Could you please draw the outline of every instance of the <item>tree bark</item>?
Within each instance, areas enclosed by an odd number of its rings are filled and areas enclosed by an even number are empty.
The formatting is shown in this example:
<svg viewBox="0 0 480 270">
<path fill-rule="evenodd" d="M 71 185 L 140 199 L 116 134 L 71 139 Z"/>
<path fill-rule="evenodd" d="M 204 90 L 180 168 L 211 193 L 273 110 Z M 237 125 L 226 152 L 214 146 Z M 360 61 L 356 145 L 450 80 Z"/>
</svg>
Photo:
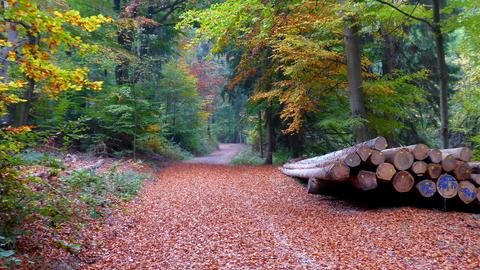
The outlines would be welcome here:
<svg viewBox="0 0 480 270">
<path fill-rule="evenodd" d="M 318 168 L 296 169 L 292 169 L 280 168 L 281 171 L 288 176 L 308 179 L 309 178 L 315 178 L 323 180 L 342 181 L 348 179 L 350 172 L 350 168 L 342 163 L 338 162 L 327 166 Z"/>
<path fill-rule="evenodd" d="M 2 81 L 6 82 L 8 79 L 8 74 L 9 62 L 7 59 L 8 54 L 12 49 L 12 47 L 0 47 L 0 67 L 1 65 L 0 74 L 0 81 Z M 11 43 L 16 43 L 18 38 L 18 32 L 16 28 L 16 24 L 14 23 L 9 23 L 8 26 L 7 37 L 7 41 Z M 4 8 L 7 8 L 9 4 L 8 3 L 7 1 L 3 1 Z M 17 4 L 14 5 L 18 5 L 18 2 Z"/>
<path fill-rule="evenodd" d="M 396 64 L 395 44 L 395 40 L 392 35 L 388 33 L 384 33 L 383 36 L 385 42 L 384 45 L 383 52 L 382 67 L 383 75 L 387 75 L 392 73 L 395 68 Z"/>
<path fill-rule="evenodd" d="M 462 161 L 468 162 L 470 161 L 472 157 L 472 150 L 466 147 L 461 147 L 459 148 L 444 149 L 440 150 L 443 154 L 450 155 L 451 155 L 456 159 L 458 159 Z"/>
<path fill-rule="evenodd" d="M 364 98 L 362 76 L 361 51 L 361 46 L 359 36 L 359 27 L 357 23 L 355 23 L 353 19 L 349 19 L 346 23 L 348 24 L 344 30 L 345 51 L 347 66 L 347 72 L 349 87 L 349 92 L 350 108 L 352 116 L 361 120 L 366 120 L 366 111 L 364 102 Z M 368 132 L 366 124 L 362 122 L 353 125 L 352 130 L 355 141 L 359 143 L 368 139 Z"/>
<path fill-rule="evenodd" d="M 440 128 L 440 140 L 441 148 L 445 149 L 449 147 L 449 138 L 448 109 L 448 74 L 446 62 L 445 57 L 444 38 L 441 29 L 441 23 L 440 4 L 441 6 L 440 0 L 432 0 L 433 22 L 433 30 L 435 37 L 436 46 L 437 54 L 437 60 L 439 80 L 440 100 L 439 102 L 441 127 Z"/>
<path fill-rule="evenodd" d="M 29 78 L 28 81 L 28 85 L 23 94 L 22 99 L 26 100 L 25 102 L 21 102 L 17 104 L 16 105 L 16 114 L 15 125 L 18 126 L 22 126 L 27 124 L 28 123 L 31 104 L 33 98 L 35 85 L 35 81 L 34 80 Z"/>
<path fill-rule="evenodd" d="M 263 140 L 262 123 L 261 110 L 259 110 L 258 115 L 258 140 L 260 156 L 262 158 L 264 157 L 263 144 Z"/>
</svg>

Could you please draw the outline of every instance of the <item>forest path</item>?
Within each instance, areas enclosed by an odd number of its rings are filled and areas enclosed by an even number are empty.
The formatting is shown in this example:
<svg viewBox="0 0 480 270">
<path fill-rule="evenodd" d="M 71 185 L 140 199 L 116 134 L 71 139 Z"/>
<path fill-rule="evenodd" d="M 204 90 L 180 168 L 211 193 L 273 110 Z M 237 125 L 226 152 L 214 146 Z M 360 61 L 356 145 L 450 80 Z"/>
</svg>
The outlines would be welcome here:
<svg viewBox="0 0 480 270">
<path fill-rule="evenodd" d="M 232 159 L 241 151 L 246 147 L 244 144 L 219 144 L 219 149 L 210 154 L 206 156 L 193 158 L 193 159 L 186 161 L 186 163 L 212 164 L 229 164 Z"/>
<path fill-rule="evenodd" d="M 78 269 L 454 269 L 480 269 L 480 218 L 472 214 L 440 211 L 407 207 L 366 209 L 357 207 L 345 200 L 322 195 L 307 194 L 304 186 L 280 173 L 277 168 L 270 166 L 236 166 L 178 163 L 167 167 L 157 174 L 156 181 L 147 182 L 139 196 L 116 211 L 102 224 L 90 228 L 85 232 L 86 242 L 79 256 L 83 262 Z"/>
</svg>

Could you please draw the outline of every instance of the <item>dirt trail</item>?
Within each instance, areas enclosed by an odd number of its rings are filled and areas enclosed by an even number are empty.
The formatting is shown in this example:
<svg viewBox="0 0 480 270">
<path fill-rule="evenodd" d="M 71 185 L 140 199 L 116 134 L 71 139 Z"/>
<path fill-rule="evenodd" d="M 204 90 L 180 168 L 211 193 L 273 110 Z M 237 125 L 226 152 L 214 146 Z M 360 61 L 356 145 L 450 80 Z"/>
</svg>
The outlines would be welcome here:
<svg viewBox="0 0 480 270">
<path fill-rule="evenodd" d="M 245 148 L 245 144 L 219 144 L 219 150 L 215 151 L 209 155 L 203 157 L 199 157 L 186 161 L 186 163 L 212 164 L 229 164 L 232 159 L 242 150 Z"/>
<path fill-rule="evenodd" d="M 480 269 L 480 222 L 479 217 L 471 214 L 412 208 L 368 209 L 357 208 L 344 201 L 321 195 L 309 195 L 301 184 L 279 173 L 276 168 L 268 166 L 259 167 L 188 164 L 171 165 L 159 173 L 156 181 L 147 184 L 139 197 L 115 213 L 100 228 L 91 228 L 89 235 L 91 246 L 85 247 L 79 257 L 85 262 L 80 269 L 455 269 Z"/>
</svg>

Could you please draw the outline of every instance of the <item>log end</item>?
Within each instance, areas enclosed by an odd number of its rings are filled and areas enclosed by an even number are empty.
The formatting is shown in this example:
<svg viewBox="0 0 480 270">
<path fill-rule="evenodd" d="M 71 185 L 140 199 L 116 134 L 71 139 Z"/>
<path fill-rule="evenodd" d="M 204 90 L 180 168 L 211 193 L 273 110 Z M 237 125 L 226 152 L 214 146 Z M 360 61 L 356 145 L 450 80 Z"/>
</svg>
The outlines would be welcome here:
<svg viewBox="0 0 480 270">
<path fill-rule="evenodd" d="M 330 179 L 339 181 L 342 180 L 346 180 L 349 178 L 350 172 L 350 168 L 341 162 L 338 162 L 333 165 L 330 170 Z"/>
<path fill-rule="evenodd" d="M 363 171 L 363 170 L 359 172 L 357 176 L 351 178 L 351 181 L 354 186 L 359 189 L 365 191 L 371 190 L 376 188 L 378 185 L 375 173 L 373 172 L 367 171 Z"/>
<path fill-rule="evenodd" d="M 413 155 L 409 150 L 404 148 L 404 149 L 399 150 L 394 156 L 393 161 L 394 166 L 400 171 L 407 170 L 411 167 L 414 161 L 414 159 Z"/>
<path fill-rule="evenodd" d="M 393 178 L 392 182 L 393 186 L 397 192 L 403 193 L 408 192 L 413 188 L 414 184 L 414 179 L 412 175 L 409 172 L 405 171 L 398 171 Z"/>
<path fill-rule="evenodd" d="M 428 157 L 432 163 L 440 163 L 442 160 L 442 152 L 438 149 L 430 149 L 428 152 Z"/>
<path fill-rule="evenodd" d="M 367 160 L 370 156 L 372 152 L 372 148 L 371 150 L 370 148 L 365 146 L 362 146 L 357 148 L 356 152 L 362 161 L 367 161 Z"/>
<path fill-rule="evenodd" d="M 432 179 L 436 179 L 440 176 L 442 172 L 442 168 L 440 164 L 435 163 L 431 163 L 427 165 L 427 173 L 428 177 Z"/>
<path fill-rule="evenodd" d="M 449 172 L 453 171 L 455 169 L 457 162 L 456 164 L 456 160 L 453 155 L 452 155 L 449 154 L 444 156 L 441 162 L 441 165 L 444 171 Z"/>
<path fill-rule="evenodd" d="M 376 171 L 376 175 L 379 180 L 388 181 L 390 181 L 393 177 L 395 175 L 396 171 L 395 167 L 392 164 L 388 163 L 382 163 L 377 167 Z"/>
<path fill-rule="evenodd" d="M 474 201 L 477 197 L 477 189 L 471 182 L 467 181 L 461 181 L 458 185 L 458 195 L 461 201 L 462 201 L 466 204 L 468 204 Z"/>
<path fill-rule="evenodd" d="M 411 170 L 413 173 L 419 176 L 424 175 L 426 173 L 428 165 L 423 161 L 415 161 L 412 165 Z"/>
<path fill-rule="evenodd" d="M 415 159 L 418 160 L 423 160 L 427 158 L 428 156 L 429 150 L 430 150 L 428 146 L 424 144 L 415 144 L 412 150 L 412 154 L 413 154 Z"/>
<path fill-rule="evenodd" d="M 359 166 L 361 164 L 361 160 L 358 154 L 354 152 L 347 155 L 344 160 L 344 163 L 348 166 L 352 168 Z"/>
<path fill-rule="evenodd" d="M 460 153 L 460 156 L 459 156 L 461 160 L 467 162 L 471 160 L 473 154 L 471 149 L 467 147 L 462 147 L 462 149 Z"/>
<path fill-rule="evenodd" d="M 433 196 L 436 192 L 437 190 L 435 182 L 431 181 L 433 180 L 426 179 L 417 183 L 416 188 L 421 196 L 428 198 Z"/>
<path fill-rule="evenodd" d="M 316 178 L 310 177 L 308 180 L 307 188 L 307 192 L 311 194 L 319 194 L 321 190 L 321 185 L 320 181 Z"/>
<path fill-rule="evenodd" d="M 384 137 L 380 136 L 374 139 L 375 140 L 373 148 L 376 150 L 382 151 L 383 150 L 387 148 L 388 146 L 387 140 Z"/>
<path fill-rule="evenodd" d="M 471 176 L 471 169 L 467 162 L 459 161 L 457 161 L 457 164 L 454 170 L 454 175 L 457 180 L 465 180 L 470 178 Z"/>
<path fill-rule="evenodd" d="M 452 176 L 448 174 L 442 174 L 438 179 L 436 185 L 437 183 L 437 190 L 438 192 L 442 197 L 447 199 L 452 198 L 456 196 L 458 192 L 458 184 L 455 178 Z"/>
<path fill-rule="evenodd" d="M 368 160 L 369 163 L 373 165 L 377 166 L 384 162 L 385 160 L 385 156 L 381 151 L 377 150 L 372 150 L 371 154 Z"/>
</svg>

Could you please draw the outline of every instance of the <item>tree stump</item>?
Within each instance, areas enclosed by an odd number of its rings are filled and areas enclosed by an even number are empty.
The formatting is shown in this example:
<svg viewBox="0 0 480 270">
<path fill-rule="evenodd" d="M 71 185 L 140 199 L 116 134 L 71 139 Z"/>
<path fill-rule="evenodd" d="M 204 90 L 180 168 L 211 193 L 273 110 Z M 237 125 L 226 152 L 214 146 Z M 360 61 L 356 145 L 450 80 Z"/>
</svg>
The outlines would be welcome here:
<svg viewBox="0 0 480 270">
<path fill-rule="evenodd" d="M 474 201 L 477 197 L 477 189 L 471 182 L 467 181 L 460 181 L 458 185 L 458 195 L 461 201 L 462 201 L 466 204 L 468 204 Z"/>
<path fill-rule="evenodd" d="M 433 180 L 426 179 L 421 181 L 416 184 L 416 188 L 418 192 L 422 197 L 429 198 L 433 196 L 436 192 L 437 191 L 435 182 L 431 181 Z"/>
<path fill-rule="evenodd" d="M 396 170 L 394 166 L 392 164 L 384 162 L 377 167 L 376 171 L 376 175 L 378 180 L 389 181 L 391 181 L 396 172 Z"/>
<path fill-rule="evenodd" d="M 456 196 L 458 192 L 458 184 L 455 178 L 452 176 L 448 174 L 442 174 L 438 179 L 436 183 L 437 185 L 437 191 L 442 197 L 447 199 L 452 198 Z"/>
<path fill-rule="evenodd" d="M 414 179 L 412 175 L 409 172 L 405 171 L 398 171 L 393 178 L 392 183 L 394 188 L 397 192 L 404 193 L 409 191 L 413 188 L 414 184 Z"/>
</svg>

